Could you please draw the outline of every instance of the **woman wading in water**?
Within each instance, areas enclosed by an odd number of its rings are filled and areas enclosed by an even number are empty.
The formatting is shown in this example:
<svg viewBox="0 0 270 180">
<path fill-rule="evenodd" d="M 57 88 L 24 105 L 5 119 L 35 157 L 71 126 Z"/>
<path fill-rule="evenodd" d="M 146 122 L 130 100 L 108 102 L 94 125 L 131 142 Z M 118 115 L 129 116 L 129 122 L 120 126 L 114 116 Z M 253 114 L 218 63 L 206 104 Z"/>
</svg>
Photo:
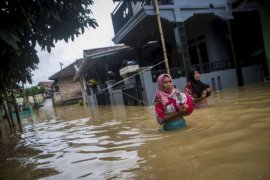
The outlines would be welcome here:
<svg viewBox="0 0 270 180">
<path fill-rule="evenodd" d="M 186 127 L 185 119 L 182 117 L 191 114 L 193 110 L 193 103 L 191 97 L 180 90 L 175 88 L 172 79 L 170 75 L 166 74 L 163 74 L 158 77 L 157 81 L 158 89 L 156 92 L 155 97 L 155 108 L 156 112 L 157 120 L 159 124 L 163 125 L 164 130 L 172 130 L 181 128 Z"/>
<path fill-rule="evenodd" d="M 210 96 L 211 92 L 211 87 L 207 84 L 204 83 L 200 81 L 200 75 L 198 71 L 194 69 L 190 71 L 188 75 L 189 82 L 187 84 L 185 89 L 187 93 L 188 94 L 192 97 L 195 103 L 195 107 L 198 108 L 202 107 L 206 107 L 208 106 L 207 97 Z"/>
</svg>

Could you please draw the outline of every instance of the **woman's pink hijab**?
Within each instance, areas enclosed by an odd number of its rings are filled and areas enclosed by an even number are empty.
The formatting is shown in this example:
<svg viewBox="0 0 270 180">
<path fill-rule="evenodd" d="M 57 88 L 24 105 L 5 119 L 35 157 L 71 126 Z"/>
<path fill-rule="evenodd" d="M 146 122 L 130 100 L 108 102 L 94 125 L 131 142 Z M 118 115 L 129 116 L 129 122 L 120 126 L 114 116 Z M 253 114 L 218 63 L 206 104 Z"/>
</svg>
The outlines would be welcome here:
<svg viewBox="0 0 270 180">
<path fill-rule="evenodd" d="M 163 80 L 166 75 L 171 81 L 173 81 L 170 75 L 168 74 L 161 74 L 157 79 L 158 90 L 159 90 L 164 92 L 163 84 Z"/>
<path fill-rule="evenodd" d="M 168 100 L 167 97 L 168 97 L 174 94 L 175 90 L 175 88 L 173 88 L 173 90 L 169 93 L 165 92 L 163 86 L 163 78 L 166 76 L 171 80 L 173 81 L 170 75 L 168 74 L 162 74 L 157 78 L 157 82 L 158 90 L 156 92 L 156 96 L 160 96 L 162 98 L 162 102 L 166 104 Z"/>
</svg>

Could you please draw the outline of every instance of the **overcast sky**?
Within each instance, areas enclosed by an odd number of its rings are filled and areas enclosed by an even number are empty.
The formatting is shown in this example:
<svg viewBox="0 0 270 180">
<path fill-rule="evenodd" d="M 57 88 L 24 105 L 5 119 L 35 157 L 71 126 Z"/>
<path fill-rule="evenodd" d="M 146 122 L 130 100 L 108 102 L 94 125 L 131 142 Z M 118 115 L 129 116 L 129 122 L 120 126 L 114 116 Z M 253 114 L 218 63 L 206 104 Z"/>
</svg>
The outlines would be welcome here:
<svg viewBox="0 0 270 180">
<path fill-rule="evenodd" d="M 114 35 L 111 17 L 111 13 L 114 9 L 116 5 L 110 0 L 94 0 L 94 5 L 90 7 L 93 13 L 92 17 L 95 18 L 99 26 L 95 29 L 90 28 L 81 35 L 74 39 L 74 41 L 69 40 L 69 42 L 62 41 L 55 44 L 55 48 L 52 49 L 50 53 L 42 51 L 38 47 L 37 49 L 40 62 L 38 66 L 38 69 L 33 72 L 33 85 L 37 84 L 41 81 L 46 81 L 52 75 L 57 72 L 61 70 L 59 63 L 60 62 L 64 63 L 63 68 L 67 66 L 76 60 L 83 57 L 83 49 L 89 49 L 101 47 L 105 47 L 113 45 L 112 39 Z"/>
</svg>

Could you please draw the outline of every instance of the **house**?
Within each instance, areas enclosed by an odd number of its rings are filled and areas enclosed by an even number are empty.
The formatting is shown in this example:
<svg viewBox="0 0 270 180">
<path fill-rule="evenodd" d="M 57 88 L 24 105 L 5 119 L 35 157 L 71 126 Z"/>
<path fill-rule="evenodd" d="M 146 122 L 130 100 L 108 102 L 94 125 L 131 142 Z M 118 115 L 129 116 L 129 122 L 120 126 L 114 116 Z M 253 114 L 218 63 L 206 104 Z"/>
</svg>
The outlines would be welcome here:
<svg viewBox="0 0 270 180">
<path fill-rule="evenodd" d="M 269 62 L 267 53 L 269 49 L 267 37 L 264 32 L 269 26 L 260 13 L 261 6 L 259 2 L 250 0 L 245 1 L 215 0 L 159 0 L 159 12 L 158 17 L 152 1 L 140 0 L 113 0 L 118 4 L 115 9 L 111 14 L 114 31 L 115 35 L 113 41 L 117 44 L 125 44 L 122 46 L 128 46 L 129 59 L 136 59 L 140 68 L 136 70 L 137 76 L 127 74 L 119 79 L 116 79 L 114 83 L 107 83 L 104 79 L 100 79 L 100 83 L 104 87 L 99 87 L 99 91 L 95 91 L 90 87 L 90 104 L 101 104 L 95 99 L 102 94 L 107 94 L 107 104 L 115 104 L 116 100 L 123 99 L 123 104 L 128 105 L 140 104 L 139 102 L 150 106 L 153 101 L 154 93 L 156 89 L 156 79 L 159 74 L 166 72 L 162 50 L 160 34 L 157 18 L 160 17 L 166 49 L 168 56 L 169 69 L 175 83 L 179 88 L 183 89 L 186 83 L 187 72 L 193 68 L 200 70 L 201 74 L 201 79 L 213 87 L 214 91 L 218 91 L 224 88 L 234 87 L 262 81 L 264 77 L 269 74 Z M 112 59 L 116 62 L 122 58 L 121 53 L 125 50 L 120 50 L 107 53 L 102 51 L 100 54 L 87 57 L 89 61 L 87 67 L 83 66 L 81 67 L 98 71 L 106 76 L 106 71 L 95 67 L 102 66 L 106 67 L 107 63 L 104 59 Z M 115 67 L 115 72 L 121 71 L 122 67 Z M 91 78 L 98 78 L 99 75 L 92 73 Z M 263 11 L 266 18 L 270 15 L 267 11 Z M 146 46 L 155 47 L 150 49 L 150 51 L 145 49 Z M 121 89 L 116 87 L 123 82 Z M 82 82 L 86 80 L 80 75 Z M 266 25 L 266 28 L 262 27 L 261 23 Z"/>
<path fill-rule="evenodd" d="M 77 60 L 53 75 L 49 77 L 49 80 L 53 80 L 54 81 L 52 85 L 53 95 L 53 103 L 56 105 L 62 105 L 77 102 L 81 99 L 82 99 L 82 90 L 79 82 L 73 82 L 73 80 L 74 76 L 79 68 L 83 62 L 83 59 L 79 59 Z"/>
<path fill-rule="evenodd" d="M 43 82 L 39 82 L 38 85 L 38 86 L 43 87 L 44 87 L 47 93 L 43 95 L 46 97 L 44 98 L 50 98 L 53 93 L 52 90 L 53 81 L 41 81 Z"/>
<path fill-rule="evenodd" d="M 265 52 L 269 51 L 267 45 L 264 45 L 264 38 L 262 32 L 262 28 L 260 21 L 264 22 L 259 12 L 260 8 L 259 2 L 255 1 L 241 1 L 238 6 L 234 6 L 235 1 L 225 0 L 159 0 L 159 15 L 162 25 L 164 38 L 167 50 L 169 65 L 170 68 L 177 67 L 186 73 L 192 68 L 198 69 L 202 74 L 202 80 L 212 85 L 214 90 L 231 87 L 240 86 L 250 83 L 262 81 L 265 75 L 269 74 L 269 70 L 266 68 L 270 63 L 265 57 Z M 113 40 L 116 44 L 121 43 L 134 47 L 139 47 L 150 41 L 160 41 L 160 34 L 157 19 L 157 14 L 152 1 L 138 0 L 113 0 L 119 4 L 111 14 L 114 28 L 115 36 Z M 145 81 L 146 77 L 140 79 L 147 84 L 147 89 L 151 92 L 146 92 L 145 95 L 148 103 L 152 100 L 155 83 L 154 81 Z M 174 80 L 179 83 L 179 78 Z M 270 24 L 265 21 L 264 24 Z M 149 75 L 153 75 L 152 71 Z"/>
<path fill-rule="evenodd" d="M 43 87 L 47 90 L 49 90 L 47 91 L 51 90 L 51 87 L 53 83 L 53 81 L 42 81 L 38 83 L 38 86 L 42 86 Z"/>
<path fill-rule="evenodd" d="M 130 47 L 125 45 L 121 45 L 99 48 L 84 50 L 84 61 L 77 73 L 75 79 L 76 80 L 80 79 L 84 101 L 88 104 L 108 105 L 109 104 L 136 104 L 139 102 L 132 100 L 132 102 L 128 100 L 128 96 L 131 92 L 134 96 L 136 94 L 137 98 L 142 99 L 140 93 L 142 90 L 139 83 L 134 83 L 136 78 L 138 81 L 139 76 L 134 77 L 134 79 L 129 79 L 122 81 L 124 73 L 120 74 L 120 69 L 124 69 L 126 65 L 122 62 L 126 62 L 132 60 L 138 63 L 134 66 L 143 65 L 150 65 L 153 58 L 160 50 L 160 46 L 155 42 L 150 42 L 139 49 Z M 145 61 L 141 62 L 136 61 L 143 56 Z M 107 88 L 112 85 L 117 82 L 118 83 L 112 88 Z M 136 89 L 136 93 L 134 95 L 134 89 Z M 91 82 L 95 82 L 94 86 Z M 122 95 L 124 91 L 126 95 Z M 111 95 L 113 92 L 114 96 Z"/>
</svg>

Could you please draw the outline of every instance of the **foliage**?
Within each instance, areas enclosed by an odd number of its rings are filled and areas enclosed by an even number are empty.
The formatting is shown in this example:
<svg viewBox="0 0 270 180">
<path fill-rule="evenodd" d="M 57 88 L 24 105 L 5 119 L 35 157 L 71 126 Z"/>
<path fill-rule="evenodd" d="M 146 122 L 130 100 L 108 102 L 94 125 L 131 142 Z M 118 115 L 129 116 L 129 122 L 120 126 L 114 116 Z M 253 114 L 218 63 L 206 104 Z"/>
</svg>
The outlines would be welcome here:
<svg viewBox="0 0 270 180">
<path fill-rule="evenodd" d="M 25 95 L 26 97 L 31 96 L 33 96 L 39 94 L 43 94 L 47 92 L 45 88 L 42 86 L 31 86 L 33 87 L 26 88 L 25 91 Z"/>
<path fill-rule="evenodd" d="M 85 29 L 89 27 L 96 28 L 97 26 L 96 20 L 90 17 L 92 13 L 89 7 L 93 4 L 93 0 L 15 0 L 0 0 L 0 17 L 1 21 L 0 32 L 0 89 L 10 88 L 12 89 L 14 85 L 20 82 L 26 83 L 27 82 L 31 83 L 31 71 L 36 69 L 39 62 L 35 48 L 37 44 L 44 50 L 50 52 L 55 43 L 60 40 L 65 40 L 67 43 L 69 39 L 74 40 L 74 37 L 84 33 Z"/>
</svg>

